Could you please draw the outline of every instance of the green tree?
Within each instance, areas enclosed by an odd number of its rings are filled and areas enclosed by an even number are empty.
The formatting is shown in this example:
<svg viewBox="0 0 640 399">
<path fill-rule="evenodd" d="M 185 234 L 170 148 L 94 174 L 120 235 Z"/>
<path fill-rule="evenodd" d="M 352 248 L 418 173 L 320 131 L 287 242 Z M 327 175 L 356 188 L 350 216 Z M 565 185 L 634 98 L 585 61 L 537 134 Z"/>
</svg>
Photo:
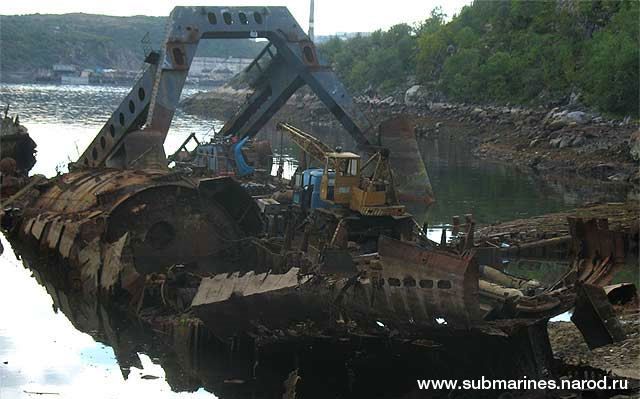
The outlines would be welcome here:
<svg viewBox="0 0 640 399">
<path fill-rule="evenodd" d="M 384 92 L 404 87 L 407 77 L 415 74 L 421 83 L 438 88 L 453 101 L 532 104 L 565 101 L 573 90 L 583 91 L 586 103 L 609 113 L 638 115 L 638 40 L 639 2 L 635 0 L 598 0 L 560 3 L 553 1 L 511 0 L 507 1 L 475 1 L 448 22 L 440 7 L 432 10 L 429 17 L 414 28 L 402 23 L 386 31 L 377 31 L 368 37 L 360 37 L 344 42 L 335 39 L 322 46 L 339 74 L 353 90 L 361 90 L 372 86 Z"/>
<path fill-rule="evenodd" d="M 602 30 L 594 34 L 593 39 L 587 47 L 585 59 L 585 66 L 580 75 L 581 82 L 587 101 L 598 106 L 603 110 L 616 114 L 625 114 L 638 115 L 639 103 L 638 85 L 639 79 L 639 51 L 638 38 L 639 2 L 631 1 L 623 4 L 619 12 L 612 17 L 610 23 Z"/>
</svg>

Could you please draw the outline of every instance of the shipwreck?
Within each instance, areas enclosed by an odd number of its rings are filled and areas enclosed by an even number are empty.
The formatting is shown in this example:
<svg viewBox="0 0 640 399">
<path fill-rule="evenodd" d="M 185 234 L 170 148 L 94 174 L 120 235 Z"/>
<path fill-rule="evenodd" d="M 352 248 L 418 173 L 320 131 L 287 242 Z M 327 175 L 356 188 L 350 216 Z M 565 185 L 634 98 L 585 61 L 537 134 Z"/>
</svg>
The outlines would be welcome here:
<svg viewBox="0 0 640 399">
<path fill-rule="evenodd" d="M 324 361 L 344 365 L 347 358 L 369 378 L 382 373 L 382 366 L 410 358 L 413 371 L 448 378 L 477 376 L 547 378 L 557 377 L 546 328 L 549 319 L 575 307 L 574 320 L 594 347 L 622 338 L 603 291 L 618 263 L 619 246 L 604 222 L 572 220 L 572 240 L 580 248 L 568 273 L 550 286 L 511 276 L 489 262 L 480 262 L 472 222 L 459 243 L 433 242 L 400 202 L 404 199 L 433 201 L 433 194 L 410 125 L 399 116 L 374 129 L 285 7 L 176 7 L 169 18 L 167 38 L 161 51 L 148 53 L 146 70 L 79 159 L 70 166 L 70 172 L 51 179 L 33 176 L 11 192 L 3 190 L 1 227 L 26 260 L 34 253 L 49 260 L 42 275 L 56 275 L 67 294 L 90 302 L 95 297 L 164 333 L 170 344 L 199 357 L 214 346 L 227 356 L 239 354 L 241 373 L 229 367 L 212 377 L 217 391 L 234 375 L 243 381 L 255 379 L 273 363 L 279 392 L 286 378 L 288 393 L 323 394 L 313 376 L 313 363 Z M 192 153 L 182 149 L 168 159 L 176 165 L 170 169 L 163 145 L 197 46 L 203 38 L 268 38 L 269 43 L 249 68 L 257 70 L 253 93 L 211 143 L 200 143 Z M 253 140 L 260 129 L 297 89 L 307 84 L 359 145 L 353 152 L 330 148 L 311 135 L 287 123 L 278 124 L 304 151 L 306 159 L 291 181 L 270 175 L 269 146 Z M 390 363 L 371 364 L 355 355 L 364 350 Z M 400 394 L 403 388 L 391 384 L 388 393 Z M 335 390 L 354 388 L 344 379 Z M 278 360 L 285 354 L 301 362 Z M 359 393 L 368 392 L 360 379 Z"/>
</svg>

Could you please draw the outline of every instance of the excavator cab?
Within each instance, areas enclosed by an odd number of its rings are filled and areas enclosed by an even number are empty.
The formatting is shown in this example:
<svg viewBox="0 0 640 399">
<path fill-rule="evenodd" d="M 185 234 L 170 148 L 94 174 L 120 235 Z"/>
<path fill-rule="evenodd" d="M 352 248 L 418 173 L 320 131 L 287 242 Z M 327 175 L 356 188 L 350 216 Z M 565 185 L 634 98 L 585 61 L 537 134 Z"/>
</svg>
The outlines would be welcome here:
<svg viewBox="0 0 640 399">
<path fill-rule="evenodd" d="M 405 214 L 405 207 L 399 204 L 396 193 L 393 178 L 393 174 L 388 160 L 389 154 L 388 150 L 383 150 L 377 152 L 366 161 L 360 170 L 360 178 L 358 184 L 352 188 L 351 199 L 349 205 L 350 209 L 364 215 L 377 216 L 401 216 Z"/>
<path fill-rule="evenodd" d="M 357 187 L 360 182 L 360 164 L 361 158 L 359 155 L 349 152 L 331 152 L 326 154 L 323 174 L 321 182 L 321 189 L 320 196 L 323 201 L 327 201 L 336 204 L 349 206 L 351 200 L 353 187 Z"/>
</svg>

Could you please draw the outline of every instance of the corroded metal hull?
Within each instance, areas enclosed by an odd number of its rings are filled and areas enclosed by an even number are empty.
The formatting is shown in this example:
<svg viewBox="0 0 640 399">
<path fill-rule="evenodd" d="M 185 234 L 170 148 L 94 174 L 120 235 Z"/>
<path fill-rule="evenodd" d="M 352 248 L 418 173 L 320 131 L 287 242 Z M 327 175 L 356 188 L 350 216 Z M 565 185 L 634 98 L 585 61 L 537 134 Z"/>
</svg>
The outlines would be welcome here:
<svg viewBox="0 0 640 399">
<path fill-rule="evenodd" d="M 24 239 L 37 241 L 41 248 L 45 248 L 70 264 L 75 275 L 88 290 L 103 289 L 108 290 L 119 287 L 134 290 L 143 284 L 143 276 L 162 271 L 176 264 L 188 265 L 193 271 L 208 272 L 220 272 L 231 266 L 225 263 L 231 253 L 239 251 L 237 241 L 261 231 L 261 219 L 254 201 L 233 180 L 226 178 L 195 180 L 161 171 L 87 169 L 61 176 L 24 194 L 20 213 L 6 215 L 11 222 L 13 230 Z"/>
</svg>

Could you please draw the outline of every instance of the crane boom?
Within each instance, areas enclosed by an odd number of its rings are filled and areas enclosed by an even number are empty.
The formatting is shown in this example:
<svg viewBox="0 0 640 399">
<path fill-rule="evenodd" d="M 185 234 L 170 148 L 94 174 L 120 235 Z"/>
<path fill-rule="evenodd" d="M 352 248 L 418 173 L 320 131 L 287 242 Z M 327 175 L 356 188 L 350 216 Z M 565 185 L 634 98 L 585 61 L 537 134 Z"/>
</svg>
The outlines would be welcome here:
<svg viewBox="0 0 640 399">
<path fill-rule="evenodd" d="M 310 134 L 306 133 L 292 125 L 284 122 L 279 122 L 277 125 L 277 129 L 288 133 L 292 141 L 301 148 L 304 152 L 308 154 L 316 160 L 320 162 L 324 162 L 326 154 L 332 152 L 332 149 L 324 143 Z"/>
</svg>

